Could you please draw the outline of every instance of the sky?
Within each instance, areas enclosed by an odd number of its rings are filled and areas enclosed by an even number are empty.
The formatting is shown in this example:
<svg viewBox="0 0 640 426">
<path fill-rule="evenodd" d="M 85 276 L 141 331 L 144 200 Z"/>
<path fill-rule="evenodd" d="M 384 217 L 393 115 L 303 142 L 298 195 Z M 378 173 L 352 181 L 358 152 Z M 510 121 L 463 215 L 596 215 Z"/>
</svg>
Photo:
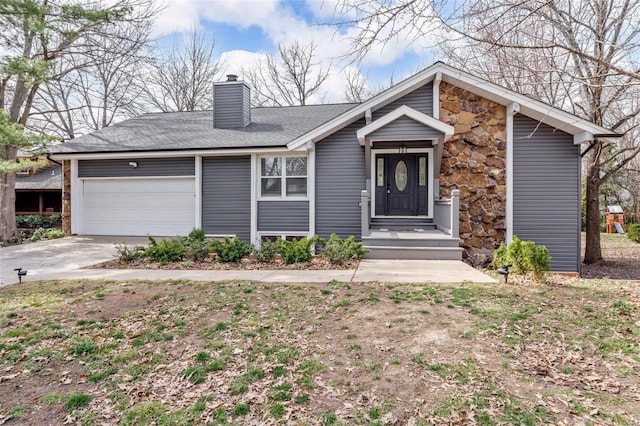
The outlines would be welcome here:
<svg viewBox="0 0 640 426">
<path fill-rule="evenodd" d="M 222 58 L 225 65 L 222 75 L 232 73 L 242 75 L 242 70 L 253 66 L 267 53 L 276 54 L 278 42 L 286 44 L 294 41 L 317 44 L 317 60 L 325 67 L 330 67 L 330 77 L 320 92 L 311 99 L 311 103 L 324 102 L 343 102 L 345 89 L 344 74 L 353 65 L 343 58 L 351 51 L 351 39 L 359 29 L 354 25 L 340 29 L 326 24 L 333 19 L 346 20 L 354 17 L 336 13 L 336 0 L 168 0 L 167 7 L 162 10 L 154 26 L 154 34 L 168 45 L 188 33 L 195 24 L 216 38 L 215 55 Z M 390 43 L 376 45 L 360 64 L 358 70 L 366 79 L 368 87 L 372 89 L 387 84 L 391 79 L 396 82 L 428 66 L 437 59 L 432 52 L 416 44 L 400 38 Z"/>
</svg>

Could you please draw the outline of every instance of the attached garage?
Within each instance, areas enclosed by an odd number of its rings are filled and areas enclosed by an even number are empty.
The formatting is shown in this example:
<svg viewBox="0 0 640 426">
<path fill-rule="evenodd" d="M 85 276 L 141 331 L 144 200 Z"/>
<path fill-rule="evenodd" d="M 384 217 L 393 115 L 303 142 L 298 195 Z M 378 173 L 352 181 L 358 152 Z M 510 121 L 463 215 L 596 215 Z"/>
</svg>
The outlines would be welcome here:
<svg viewBox="0 0 640 426">
<path fill-rule="evenodd" d="M 140 235 L 167 236 L 186 235 L 194 228 L 195 214 L 195 183 L 193 178 L 166 178 L 162 179 L 109 179 L 83 180 L 83 197 L 81 233 L 87 235 L 117 235 L 136 236 Z"/>
<path fill-rule="evenodd" d="M 187 235 L 195 227 L 196 191 L 194 158 L 164 159 L 88 160 L 78 161 L 78 178 L 76 191 L 79 217 L 76 217 L 77 233 L 85 235 L 160 236 Z"/>
</svg>

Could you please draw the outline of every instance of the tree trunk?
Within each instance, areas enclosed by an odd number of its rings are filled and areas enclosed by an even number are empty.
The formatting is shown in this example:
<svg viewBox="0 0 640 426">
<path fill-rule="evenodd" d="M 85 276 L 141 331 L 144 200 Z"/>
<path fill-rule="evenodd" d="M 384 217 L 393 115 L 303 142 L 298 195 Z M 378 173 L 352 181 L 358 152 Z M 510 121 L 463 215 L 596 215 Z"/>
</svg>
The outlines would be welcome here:
<svg viewBox="0 0 640 426">
<path fill-rule="evenodd" d="M 600 242 L 600 210 L 599 197 L 601 186 L 601 182 L 596 170 L 589 169 L 586 185 L 586 242 L 584 264 L 590 264 L 599 263 L 603 261 Z"/>
<path fill-rule="evenodd" d="M 4 173 L 0 172 L 0 241 L 5 242 L 11 242 L 17 240 L 17 230 L 15 216 L 15 173 Z M 9 146 L 4 146 L 5 155 L 4 160 L 15 160 L 17 153 L 17 149 Z"/>
</svg>

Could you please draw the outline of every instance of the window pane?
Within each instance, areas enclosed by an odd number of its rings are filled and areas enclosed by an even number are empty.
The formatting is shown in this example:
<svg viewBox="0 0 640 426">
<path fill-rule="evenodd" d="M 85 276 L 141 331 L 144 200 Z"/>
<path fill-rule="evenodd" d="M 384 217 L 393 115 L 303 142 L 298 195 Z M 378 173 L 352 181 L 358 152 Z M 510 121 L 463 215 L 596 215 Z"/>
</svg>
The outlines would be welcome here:
<svg viewBox="0 0 640 426">
<path fill-rule="evenodd" d="M 305 196 L 307 193 L 307 178 L 287 178 L 286 182 L 287 190 L 287 196 Z"/>
<path fill-rule="evenodd" d="M 426 157 L 419 157 L 419 185 L 422 186 L 426 186 Z"/>
<path fill-rule="evenodd" d="M 262 158 L 261 161 L 262 176 L 281 176 L 282 172 L 281 163 L 281 158 L 277 157 L 271 157 L 269 158 Z"/>
<path fill-rule="evenodd" d="M 262 178 L 261 183 L 261 192 L 262 196 L 271 197 L 281 197 L 281 178 Z"/>
<path fill-rule="evenodd" d="M 287 176 L 307 176 L 307 157 L 290 157 L 286 159 L 286 164 Z"/>
</svg>

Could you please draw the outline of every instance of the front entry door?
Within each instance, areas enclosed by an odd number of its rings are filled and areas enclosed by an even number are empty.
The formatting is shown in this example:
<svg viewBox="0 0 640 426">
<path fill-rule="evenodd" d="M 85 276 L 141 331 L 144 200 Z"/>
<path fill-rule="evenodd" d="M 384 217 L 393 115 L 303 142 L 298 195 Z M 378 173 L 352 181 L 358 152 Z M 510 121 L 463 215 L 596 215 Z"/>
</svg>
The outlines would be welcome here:
<svg viewBox="0 0 640 426">
<path fill-rule="evenodd" d="M 387 163 L 387 215 L 398 216 L 411 216 L 417 214 L 416 185 L 416 173 L 415 154 L 411 154 L 399 155 L 389 155 Z"/>
<path fill-rule="evenodd" d="M 375 215 L 380 216 L 408 216 L 427 215 L 427 163 L 427 153 L 412 154 L 376 154 L 376 200 Z"/>
</svg>

